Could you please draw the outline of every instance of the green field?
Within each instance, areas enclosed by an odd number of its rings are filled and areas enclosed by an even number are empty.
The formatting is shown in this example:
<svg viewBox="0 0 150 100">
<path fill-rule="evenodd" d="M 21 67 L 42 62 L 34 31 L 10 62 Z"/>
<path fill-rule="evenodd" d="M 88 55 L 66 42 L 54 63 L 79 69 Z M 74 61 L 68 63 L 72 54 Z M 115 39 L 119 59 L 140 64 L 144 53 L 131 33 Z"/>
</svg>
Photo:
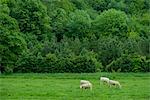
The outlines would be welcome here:
<svg viewBox="0 0 150 100">
<path fill-rule="evenodd" d="M 12 99 L 19 100 L 33 100 L 31 99 L 38 100 L 150 100 L 150 73 L 97 73 L 71 74 L 67 73 L 47 74 L 43 74 L 32 73 L 28 74 L 16 74 L 4 75 L 0 75 L 0 100 L 8 100 Z M 101 76 L 106 76 L 112 79 L 120 81 L 121 85 L 122 85 L 122 89 L 113 88 L 109 88 L 108 86 L 99 84 L 99 77 Z M 81 79 L 90 80 L 93 85 L 93 89 L 92 91 L 87 89 L 82 91 L 79 87 L 80 81 Z"/>
</svg>

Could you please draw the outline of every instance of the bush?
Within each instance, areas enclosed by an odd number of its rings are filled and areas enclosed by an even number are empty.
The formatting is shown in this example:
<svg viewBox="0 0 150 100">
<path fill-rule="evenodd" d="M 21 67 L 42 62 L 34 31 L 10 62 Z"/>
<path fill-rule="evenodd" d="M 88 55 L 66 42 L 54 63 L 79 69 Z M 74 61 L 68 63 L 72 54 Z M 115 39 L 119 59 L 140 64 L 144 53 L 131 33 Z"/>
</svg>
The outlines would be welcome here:
<svg viewBox="0 0 150 100">
<path fill-rule="evenodd" d="M 35 70 L 36 65 L 36 61 L 37 57 L 28 51 L 29 52 L 24 52 L 16 63 L 16 67 L 14 68 L 14 72 L 20 72 L 25 73 L 34 72 Z"/>
<path fill-rule="evenodd" d="M 97 50 L 98 54 L 98 59 L 101 63 L 102 61 L 103 66 L 105 66 L 112 62 L 114 60 L 115 60 L 120 57 L 123 52 L 123 48 L 122 47 L 123 43 L 117 38 L 115 37 L 111 37 L 112 36 L 105 38 L 106 37 L 102 37 L 98 40 L 97 44 L 99 45 L 95 48 L 99 49 Z"/>
<path fill-rule="evenodd" d="M 150 72 L 150 59 L 148 60 L 144 60 L 144 64 L 143 62 L 141 67 L 143 72 Z"/>
<path fill-rule="evenodd" d="M 62 58 L 58 59 L 55 54 L 53 54 L 49 53 L 46 57 L 45 60 L 43 57 L 37 56 L 38 57 L 31 55 L 29 55 L 23 58 L 22 57 L 19 63 L 18 61 L 19 65 L 14 69 L 14 72 L 30 72 L 43 73 L 47 72 L 45 73 L 62 73 L 66 72 L 71 73 L 83 73 L 96 72 L 97 68 L 96 69 L 97 63 L 95 63 L 95 61 L 85 56 L 76 56 L 69 58 L 70 57 L 66 58 Z"/>
<path fill-rule="evenodd" d="M 64 58 L 59 61 L 59 66 L 62 66 L 60 67 L 61 71 L 62 72 L 77 73 L 91 73 L 89 72 L 93 73 L 91 72 L 96 72 L 96 66 L 93 60 L 91 59 L 86 58 L 88 57 L 82 56 L 74 56 L 76 57 L 68 58 Z"/>
<path fill-rule="evenodd" d="M 92 72 L 96 72 L 96 68 L 95 64 L 92 59 L 88 59 L 87 57 L 83 56 L 78 56 L 80 57 L 75 57 L 77 58 L 73 59 L 74 67 L 75 72 L 80 73 L 82 72 L 87 73 Z"/>
<path fill-rule="evenodd" d="M 55 54 L 53 54 L 49 53 L 48 55 L 47 53 L 45 60 L 44 61 L 44 65 L 46 66 L 42 66 L 40 67 L 41 71 L 40 72 L 54 73 L 58 72 L 58 66 L 57 65 L 58 59 Z"/>
<path fill-rule="evenodd" d="M 149 61 L 146 61 L 146 57 L 135 54 L 131 55 L 124 55 L 116 60 L 112 61 L 109 65 L 106 66 L 106 70 L 110 72 L 114 72 L 112 71 L 119 72 L 149 72 L 150 70 L 149 71 L 149 67 L 148 65 Z"/>
</svg>

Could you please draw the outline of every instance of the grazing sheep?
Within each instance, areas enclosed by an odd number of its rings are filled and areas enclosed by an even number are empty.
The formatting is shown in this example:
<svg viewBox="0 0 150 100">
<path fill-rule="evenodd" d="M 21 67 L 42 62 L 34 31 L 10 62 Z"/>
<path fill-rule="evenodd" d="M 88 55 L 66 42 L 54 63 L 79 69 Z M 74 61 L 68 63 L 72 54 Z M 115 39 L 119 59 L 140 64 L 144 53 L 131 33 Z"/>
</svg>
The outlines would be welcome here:
<svg viewBox="0 0 150 100">
<path fill-rule="evenodd" d="M 85 80 L 80 80 L 80 85 L 90 83 L 89 81 Z"/>
<path fill-rule="evenodd" d="M 90 83 L 80 84 L 80 89 L 88 89 L 92 90 L 92 84 L 89 82 Z"/>
<path fill-rule="evenodd" d="M 109 84 L 109 78 L 105 77 L 100 77 L 100 80 L 101 82 Z"/>
<path fill-rule="evenodd" d="M 121 88 L 121 86 L 119 82 L 114 80 L 109 80 L 109 83 L 110 87 L 114 85 L 116 87 Z"/>
</svg>

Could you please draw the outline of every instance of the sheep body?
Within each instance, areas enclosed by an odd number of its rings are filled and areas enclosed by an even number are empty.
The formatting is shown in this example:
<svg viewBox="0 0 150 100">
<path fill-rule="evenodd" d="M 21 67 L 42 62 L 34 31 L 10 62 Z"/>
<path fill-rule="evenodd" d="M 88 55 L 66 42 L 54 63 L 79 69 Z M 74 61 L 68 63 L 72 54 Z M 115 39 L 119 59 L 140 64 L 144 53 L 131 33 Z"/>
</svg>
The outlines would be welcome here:
<svg viewBox="0 0 150 100">
<path fill-rule="evenodd" d="M 81 80 L 80 83 L 80 85 L 90 83 L 89 81 L 85 80 Z"/>
<path fill-rule="evenodd" d="M 107 84 L 109 83 L 109 78 L 105 77 L 100 77 L 100 81 L 104 83 L 108 83 Z"/>
<path fill-rule="evenodd" d="M 92 85 L 89 81 L 88 83 L 82 84 L 80 84 L 80 89 L 91 89 L 92 91 Z"/>
<path fill-rule="evenodd" d="M 109 80 L 109 83 L 110 87 L 114 85 L 115 86 L 121 88 L 121 86 L 119 82 L 114 80 Z"/>
</svg>

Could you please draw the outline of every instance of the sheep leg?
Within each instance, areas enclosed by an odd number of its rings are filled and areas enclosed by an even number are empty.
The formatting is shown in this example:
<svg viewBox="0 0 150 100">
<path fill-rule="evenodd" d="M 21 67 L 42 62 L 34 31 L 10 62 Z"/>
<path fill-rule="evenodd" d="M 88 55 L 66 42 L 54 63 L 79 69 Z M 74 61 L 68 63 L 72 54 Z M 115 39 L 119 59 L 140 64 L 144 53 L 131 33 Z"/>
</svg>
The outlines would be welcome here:
<svg viewBox="0 0 150 100">
<path fill-rule="evenodd" d="M 111 84 L 109 84 L 110 89 L 111 88 Z"/>
</svg>

